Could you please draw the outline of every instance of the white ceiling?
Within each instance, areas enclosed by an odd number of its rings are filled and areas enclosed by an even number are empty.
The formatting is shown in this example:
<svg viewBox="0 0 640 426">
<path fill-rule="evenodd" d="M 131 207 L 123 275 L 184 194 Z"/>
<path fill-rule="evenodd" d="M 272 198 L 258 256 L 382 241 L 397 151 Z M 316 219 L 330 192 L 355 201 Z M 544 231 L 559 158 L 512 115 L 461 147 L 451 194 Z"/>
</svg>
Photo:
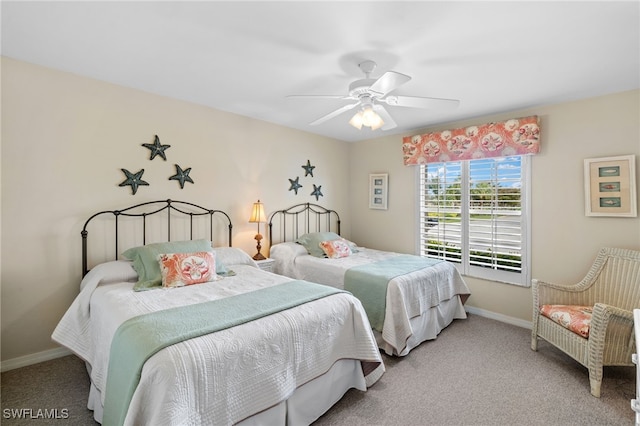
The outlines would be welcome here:
<svg viewBox="0 0 640 426">
<path fill-rule="evenodd" d="M 346 141 L 357 141 L 392 134 L 407 134 L 431 125 L 640 88 L 640 1 L 540 2 L 431 1 L 403 2 L 207 1 L 185 2 L 152 1 L 132 2 L 18 2 L 2 1 L 2 55 L 29 62 L 318 134 Z M 348 124 L 353 110 L 315 127 L 308 124 L 351 101 L 331 99 L 285 99 L 292 94 L 347 94 L 350 82 L 364 77 L 357 65 L 364 60 L 374 60 L 379 65 L 372 75 L 375 79 L 390 69 L 413 77 L 393 94 L 460 99 L 457 110 L 429 110 L 386 106 L 399 127 L 386 131 L 357 130 Z"/>
</svg>

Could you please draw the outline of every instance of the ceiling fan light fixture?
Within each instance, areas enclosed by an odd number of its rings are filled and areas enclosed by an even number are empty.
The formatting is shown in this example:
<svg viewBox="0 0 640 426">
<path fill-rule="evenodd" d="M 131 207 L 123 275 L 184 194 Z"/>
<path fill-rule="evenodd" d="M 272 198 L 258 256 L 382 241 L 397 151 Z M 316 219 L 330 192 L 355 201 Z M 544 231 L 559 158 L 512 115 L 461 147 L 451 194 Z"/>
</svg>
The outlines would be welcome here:
<svg viewBox="0 0 640 426">
<path fill-rule="evenodd" d="M 384 125 L 384 121 L 379 117 L 378 116 L 379 120 L 378 121 L 370 126 L 371 128 L 371 130 L 376 130 L 380 128 Z"/>
<path fill-rule="evenodd" d="M 352 117 L 349 124 L 361 131 L 362 126 L 369 127 L 373 130 L 377 130 L 384 125 L 384 121 L 382 119 L 373 109 L 370 104 L 366 105 Z"/>
<path fill-rule="evenodd" d="M 384 124 L 380 116 L 373 110 L 371 106 L 366 106 L 362 112 L 362 120 L 364 126 L 370 127 L 374 130 L 380 127 Z"/>
<path fill-rule="evenodd" d="M 349 124 L 359 130 L 361 129 L 363 124 L 362 113 L 363 112 L 359 111 L 350 119 Z"/>
</svg>

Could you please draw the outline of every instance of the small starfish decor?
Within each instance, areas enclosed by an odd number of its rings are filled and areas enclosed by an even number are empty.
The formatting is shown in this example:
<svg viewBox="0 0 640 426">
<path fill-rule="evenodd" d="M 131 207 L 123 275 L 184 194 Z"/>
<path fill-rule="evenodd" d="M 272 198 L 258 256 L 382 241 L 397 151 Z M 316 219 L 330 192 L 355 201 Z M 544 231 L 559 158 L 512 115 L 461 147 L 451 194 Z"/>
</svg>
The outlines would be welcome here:
<svg viewBox="0 0 640 426">
<path fill-rule="evenodd" d="M 298 189 L 304 187 L 300 184 L 299 183 L 299 177 L 296 177 L 296 179 L 289 179 L 290 185 L 289 191 L 293 190 L 297 196 L 298 193 Z"/>
<path fill-rule="evenodd" d="M 183 170 L 179 165 L 175 164 L 176 170 L 176 174 L 170 177 L 169 176 L 169 180 L 175 180 L 179 181 L 182 190 L 184 187 L 185 182 L 195 183 L 189 175 L 191 168 L 186 168 L 188 169 Z"/>
<path fill-rule="evenodd" d="M 321 186 L 323 185 L 316 186 L 314 183 L 313 185 L 314 189 L 310 195 L 314 196 L 316 197 L 316 201 L 320 199 L 318 198 L 323 195 L 321 191 Z"/>
<path fill-rule="evenodd" d="M 132 194 L 135 195 L 139 186 L 143 186 L 144 185 L 148 187 L 149 183 L 141 179 L 144 172 L 144 168 L 134 174 L 125 169 L 120 170 L 126 175 L 126 180 L 119 184 L 119 186 L 131 186 Z"/>
<path fill-rule="evenodd" d="M 151 161 L 159 154 L 166 162 L 166 157 L 165 150 L 169 148 L 172 145 L 161 145 L 159 138 L 156 134 L 155 139 L 153 144 L 145 143 L 141 145 L 151 150 L 150 159 Z"/>
<path fill-rule="evenodd" d="M 305 178 L 307 175 L 311 175 L 313 178 L 313 169 L 316 167 L 311 165 L 309 160 L 307 160 L 307 164 L 302 166 L 301 166 L 304 170 L 305 168 Z"/>
</svg>

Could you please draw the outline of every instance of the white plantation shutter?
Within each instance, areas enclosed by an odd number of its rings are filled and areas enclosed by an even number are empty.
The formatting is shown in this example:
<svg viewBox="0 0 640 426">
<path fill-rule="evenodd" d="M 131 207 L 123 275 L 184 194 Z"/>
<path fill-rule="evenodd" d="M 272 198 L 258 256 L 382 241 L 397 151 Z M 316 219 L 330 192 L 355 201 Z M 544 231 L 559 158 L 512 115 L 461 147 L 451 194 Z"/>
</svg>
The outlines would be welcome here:
<svg viewBox="0 0 640 426">
<path fill-rule="evenodd" d="M 431 163 L 420 166 L 419 205 L 419 216 L 420 254 L 456 263 L 463 274 L 481 278 L 527 286 L 530 282 L 529 271 L 529 184 L 529 162 L 527 156 L 515 156 L 452 162 Z"/>
<path fill-rule="evenodd" d="M 461 177 L 462 171 L 462 162 L 450 162 L 448 163 L 431 163 L 420 167 L 420 217 L 421 255 L 443 259 L 458 263 L 462 261 L 461 252 L 457 249 L 463 245 L 463 237 L 461 224 L 462 218 L 462 201 L 463 197 Z"/>
</svg>

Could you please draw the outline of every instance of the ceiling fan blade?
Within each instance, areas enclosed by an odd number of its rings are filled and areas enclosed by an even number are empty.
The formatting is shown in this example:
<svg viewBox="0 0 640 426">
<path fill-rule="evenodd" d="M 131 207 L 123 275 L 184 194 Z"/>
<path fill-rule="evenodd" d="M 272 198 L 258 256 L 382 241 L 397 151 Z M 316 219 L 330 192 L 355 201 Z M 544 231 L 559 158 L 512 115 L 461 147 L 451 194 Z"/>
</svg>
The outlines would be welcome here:
<svg viewBox="0 0 640 426">
<path fill-rule="evenodd" d="M 460 101 L 455 99 L 451 99 L 427 97 L 399 96 L 392 95 L 380 100 L 380 101 L 392 106 L 396 106 L 431 109 L 453 109 L 458 107 Z"/>
<path fill-rule="evenodd" d="M 373 109 L 382 119 L 384 123 L 381 129 L 384 130 L 389 130 L 398 126 L 383 106 L 378 104 L 374 104 Z"/>
<path fill-rule="evenodd" d="M 341 114 L 346 111 L 350 110 L 357 106 L 359 103 L 358 101 L 357 103 L 346 105 L 320 118 L 310 123 L 312 126 L 320 124 Z"/>
<path fill-rule="evenodd" d="M 381 97 L 392 91 L 411 80 L 410 76 L 393 71 L 387 71 L 377 80 L 370 86 L 369 91 L 376 95 Z"/>
</svg>

